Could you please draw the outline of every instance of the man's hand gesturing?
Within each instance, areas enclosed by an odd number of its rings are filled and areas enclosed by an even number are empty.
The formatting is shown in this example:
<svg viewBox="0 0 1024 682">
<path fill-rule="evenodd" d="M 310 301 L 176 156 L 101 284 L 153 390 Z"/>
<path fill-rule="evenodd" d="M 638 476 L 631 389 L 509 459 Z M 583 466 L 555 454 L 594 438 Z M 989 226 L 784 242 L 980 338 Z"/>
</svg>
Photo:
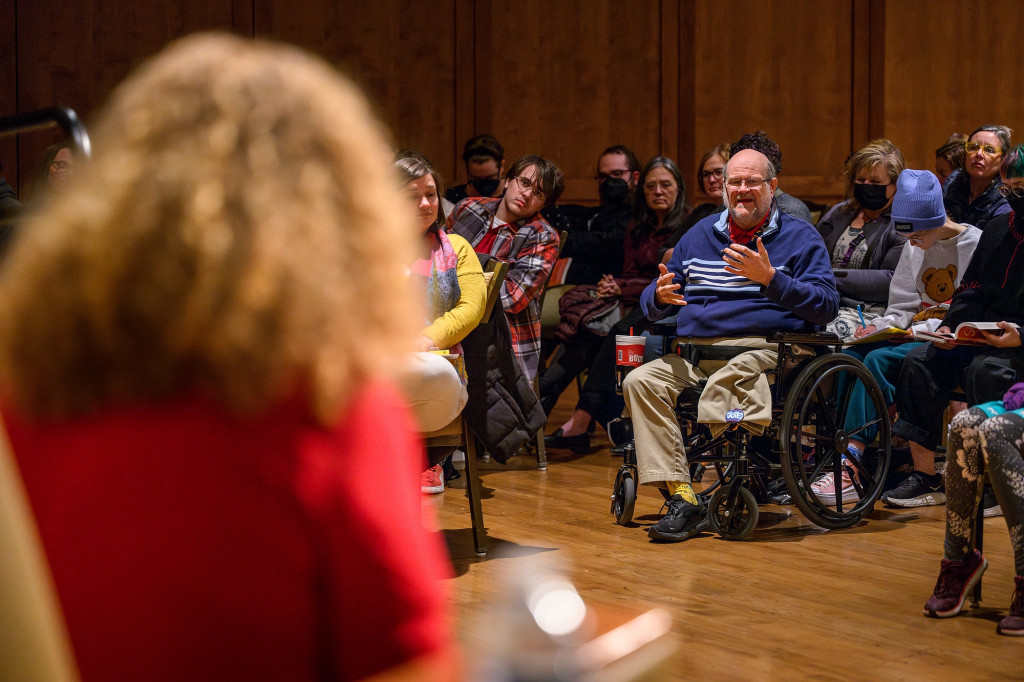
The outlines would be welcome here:
<svg viewBox="0 0 1024 682">
<path fill-rule="evenodd" d="M 657 280 L 656 293 L 655 298 L 659 305 L 663 306 L 676 305 L 686 305 L 685 299 L 678 291 L 682 285 L 673 282 L 674 276 L 668 269 L 665 264 L 659 264 L 659 268 L 660 274 Z"/>
</svg>

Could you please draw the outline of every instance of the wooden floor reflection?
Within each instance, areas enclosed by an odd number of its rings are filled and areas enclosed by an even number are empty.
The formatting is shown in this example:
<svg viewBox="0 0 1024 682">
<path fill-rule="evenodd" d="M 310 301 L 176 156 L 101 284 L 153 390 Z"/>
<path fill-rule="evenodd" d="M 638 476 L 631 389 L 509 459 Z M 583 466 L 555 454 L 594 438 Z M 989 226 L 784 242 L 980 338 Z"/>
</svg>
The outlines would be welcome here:
<svg viewBox="0 0 1024 682">
<path fill-rule="evenodd" d="M 681 645 L 665 679 L 889 679 L 893 680 L 1014 679 L 1024 678 L 1024 640 L 996 635 L 995 626 L 1011 603 L 1013 565 L 1005 523 L 1001 517 L 986 520 L 986 555 L 989 559 L 981 608 L 954 619 L 938 620 L 923 617 L 920 609 L 934 586 L 941 554 L 945 508 L 889 509 L 878 507 L 861 525 L 842 531 L 826 531 L 806 521 L 795 507 L 763 505 L 758 528 L 748 539 L 734 543 L 707 533 L 678 544 L 653 544 L 645 529 L 657 519 L 662 497 L 653 489 L 641 488 L 632 527 L 618 526 L 609 510 L 612 485 L 620 460 L 610 454 L 601 430 L 588 456 L 550 449 L 548 471 L 538 471 L 534 460 L 519 456 L 503 466 L 489 463 L 482 472 L 484 518 L 489 532 L 490 554 L 484 559 L 475 558 L 464 489 L 454 488 L 425 500 L 425 507 L 435 510 L 454 565 L 453 597 L 460 638 L 469 652 L 486 649 L 503 639 L 492 609 L 507 594 L 509 575 L 538 555 L 562 564 L 586 602 L 623 607 L 657 605 L 670 610 Z M 565 395 L 548 428 L 552 430 L 564 421 L 572 397 Z"/>
</svg>

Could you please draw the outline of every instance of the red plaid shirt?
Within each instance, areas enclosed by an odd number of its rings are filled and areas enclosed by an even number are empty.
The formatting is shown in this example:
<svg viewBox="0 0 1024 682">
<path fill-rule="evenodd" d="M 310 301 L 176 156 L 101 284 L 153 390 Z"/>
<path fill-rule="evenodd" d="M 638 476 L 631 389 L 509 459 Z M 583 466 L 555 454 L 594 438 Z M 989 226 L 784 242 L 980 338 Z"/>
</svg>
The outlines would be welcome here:
<svg viewBox="0 0 1024 682">
<path fill-rule="evenodd" d="M 540 314 L 538 300 L 556 260 L 559 240 L 558 233 L 538 214 L 529 219 L 491 229 L 500 198 L 468 198 L 459 203 L 448 218 L 448 231 L 465 237 L 478 253 L 486 253 L 511 264 L 500 296 L 511 331 L 513 350 L 530 382 L 537 375 L 540 357 Z M 522 234 L 527 238 L 514 261 L 508 259 L 516 234 Z"/>
</svg>

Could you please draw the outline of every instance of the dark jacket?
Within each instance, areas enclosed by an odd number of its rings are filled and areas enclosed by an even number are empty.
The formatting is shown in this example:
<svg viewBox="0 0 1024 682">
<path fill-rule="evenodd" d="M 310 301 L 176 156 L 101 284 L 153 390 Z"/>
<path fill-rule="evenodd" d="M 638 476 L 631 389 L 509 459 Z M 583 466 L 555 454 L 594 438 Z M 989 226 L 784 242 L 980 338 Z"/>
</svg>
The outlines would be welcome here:
<svg viewBox="0 0 1024 682">
<path fill-rule="evenodd" d="M 954 295 L 942 324 L 953 329 L 962 322 L 990 322 L 1007 321 L 1024 325 L 1024 238 L 1024 234 L 1013 213 L 1000 215 L 992 219 L 982 234 L 970 262 Z"/>
<path fill-rule="evenodd" d="M 0 177 L 0 254 L 5 250 L 14 228 L 14 220 L 21 214 L 22 206 L 18 200 L 14 191 L 4 178 Z"/>
<path fill-rule="evenodd" d="M 972 202 L 969 200 L 970 192 L 969 176 L 959 168 L 951 174 L 944 185 L 943 198 L 947 216 L 955 222 L 972 225 L 984 230 L 988 221 L 995 217 L 1009 212 L 1010 208 L 1007 202 L 997 191 L 1001 180 L 997 175 L 986 190 Z"/>
<path fill-rule="evenodd" d="M 865 224 L 863 229 L 867 246 L 867 257 L 859 269 L 834 268 L 833 272 L 841 299 L 841 306 L 854 307 L 863 303 L 886 306 L 888 301 L 889 286 L 906 240 L 896 232 L 890 217 L 890 209 L 886 209 L 878 220 Z M 836 205 L 823 216 L 816 227 L 824 240 L 831 259 L 837 241 L 856 216 L 857 210 L 847 201 Z"/>
<path fill-rule="evenodd" d="M 469 398 L 464 412 L 470 429 L 496 461 L 503 463 L 518 452 L 546 423 L 547 419 L 533 388 L 512 351 L 511 336 L 507 320 L 500 305 L 496 305 L 489 320 L 483 322 L 461 342 L 465 356 L 468 379 L 467 391 Z"/>
<path fill-rule="evenodd" d="M 631 206 L 620 204 L 588 207 L 569 204 L 558 207 L 569 220 L 568 236 L 560 256 L 573 258 L 566 277 L 566 284 L 594 284 L 604 275 L 610 274 L 616 277 L 621 275 L 623 267 L 622 241 L 632 216 Z"/>
</svg>

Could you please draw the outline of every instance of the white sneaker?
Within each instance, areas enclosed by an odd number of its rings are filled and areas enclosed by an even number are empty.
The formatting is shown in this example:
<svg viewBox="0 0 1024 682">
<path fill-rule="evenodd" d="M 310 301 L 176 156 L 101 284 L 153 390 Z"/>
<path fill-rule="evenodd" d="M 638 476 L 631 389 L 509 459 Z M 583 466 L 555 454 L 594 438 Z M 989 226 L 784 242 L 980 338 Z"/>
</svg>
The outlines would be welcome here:
<svg viewBox="0 0 1024 682">
<path fill-rule="evenodd" d="M 459 449 L 456 449 L 451 456 L 451 462 L 453 466 L 456 470 L 464 470 L 465 466 L 465 452 Z"/>
<path fill-rule="evenodd" d="M 837 496 L 833 473 L 829 472 L 811 484 L 811 490 L 824 505 L 835 505 Z M 841 498 L 843 503 L 856 502 L 860 500 L 859 494 L 854 486 L 850 475 L 848 462 L 844 461 L 841 476 Z"/>
</svg>

